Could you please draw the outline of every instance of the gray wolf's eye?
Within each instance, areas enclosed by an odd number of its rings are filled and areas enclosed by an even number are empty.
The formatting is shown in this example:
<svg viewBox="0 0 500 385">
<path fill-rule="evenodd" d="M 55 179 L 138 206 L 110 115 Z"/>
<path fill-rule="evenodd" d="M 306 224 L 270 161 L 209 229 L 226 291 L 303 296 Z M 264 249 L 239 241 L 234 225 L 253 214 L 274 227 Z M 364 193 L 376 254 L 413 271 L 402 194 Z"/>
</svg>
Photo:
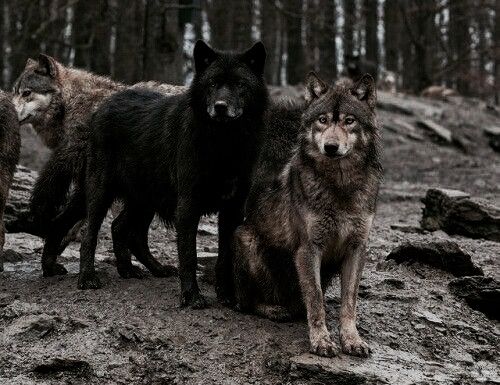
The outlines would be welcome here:
<svg viewBox="0 0 500 385">
<path fill-rule="evenodd" d="M 350 125 L 354 123 L 355 121 L 356 120 L 352 117 L 347 117 L 345 120 L 345 124 L 348 125 Z"/>
<path fill-rule="evenodd" d="M 22 97 L 29 97 L 31 94 L 31 90 L 26 90 L 22 92 Z"/>
<path fill-rule="evenodd" d="M 318 121 L 322 124 L 326 124 L 327 122 L 327 117 L 325 115 L 321 115 L 318 119 Z"/>
</svg>

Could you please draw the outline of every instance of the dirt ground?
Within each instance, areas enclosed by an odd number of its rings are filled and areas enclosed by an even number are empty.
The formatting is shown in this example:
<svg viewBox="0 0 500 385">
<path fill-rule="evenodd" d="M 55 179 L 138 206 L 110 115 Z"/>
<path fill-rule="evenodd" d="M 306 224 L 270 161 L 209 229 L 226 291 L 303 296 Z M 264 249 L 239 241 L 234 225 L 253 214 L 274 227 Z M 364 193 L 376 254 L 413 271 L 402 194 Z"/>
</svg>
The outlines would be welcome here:
<svg viewBox="0 0 500 385">
<path fill-rule="evenodd" d="M 211 308 L 203 310 L 180 309 L 178 280 L 154 278 L 123 280 L 116 273 L 108 223 L 102 228 L 97 266 L 105 287 L 96 291 L 76 290 L 79 244 L 72 244 L 61 259 L 71 272 L 66 277 L 41 278 L 40 257 L 41 240 L 26 234 L 8 234 L 6 246 L 21 254 L 23 258 L 5 264 L 5 272 L 0 274 L 0 384 L 350 384 L 500 384 L 499 359 L 500 325 L 451 295 L 447 286 L 453 275 L 420 264 L 406 265 L 384 260 L 388 253 L 404 241 L 451 239 L 472 256 L 474 262 L 489 276 L 500 279 L 500 243 L 447 235 L 443 232 L 425 233 L 418 231 L 422 205 L 420 201 L 428 188 L 437 186 L 462 190 L 500 205 L 500 155 L 490 148 L 482 131 L 487 126 L 500 125 L 500 115 L 478 102 L 456 99 L 444 102 L 380 93 L 382 104 L 379 114 L 383 143 L 385 178 L 368 252 L 368 260 L 361 283 L 358 327 L 374 352 L 368 360 L 343 356 L 329 359 L 309 355 L 306 324 L 298 322 L 280 324 L 249 315 L 243 315 L 220 305 L 215 300 L 212 272 L 214 257 L 217 251 L 215 218 L 205 218 L 199 230 L 198 244 L 202 289 L 212 302 Z M 155 223 L 150 233 L 151 250 L 163 263 L 176 263 L 175 234 Z M 431 119 L 450 129 L 461 146 L 435 144 L 414 121 L 425 118 Z M 338 337 L 339 284 L 335 281 L 326 298 L 329 328 Z M 388 128 L 396 120 L 402 120 L 416 128 L 411 133 Z"/>
</svg>

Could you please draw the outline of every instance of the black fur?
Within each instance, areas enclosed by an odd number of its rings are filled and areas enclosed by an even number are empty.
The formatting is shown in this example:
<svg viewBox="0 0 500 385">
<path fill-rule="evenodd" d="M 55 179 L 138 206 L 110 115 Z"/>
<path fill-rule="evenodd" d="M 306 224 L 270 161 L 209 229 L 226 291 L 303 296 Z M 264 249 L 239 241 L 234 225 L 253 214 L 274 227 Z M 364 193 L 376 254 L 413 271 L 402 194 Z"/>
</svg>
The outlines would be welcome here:
<svg viewBox="0 0 500 385">
<path fill-rule="evenodd" d="M 243 221 L 243 207 L 249 188 L 250 176 L 257 150 L 268 99 L 267 89 L 263 79 L 265 52 L 261 42 L 243 54 L 212 51 L 204 42 L 197 42 L 194 54 L 197 73 L 187 94 L 169 97 L 144 90 L 127 91 L 118 93 L 100 107 L 93 117 L 86 175 L 88 229 L 82 243 L 79 288 L 91 288 L 100 286 L 94 271 L 94 257 L 98 231 L 111 202 L 119 197 L 124 203 L 121 224 L 113 234 L 116 253 L 126 253 L 127 239 L 129 250 L 139 258 L 150 255 L 147 243 L 147 228 L 156 213 L 168 224 L 174 224 L 177 230 L 181 288 L 181 305 L 205 306 L 205 301 L 199 290 L 196 278 L 196 234 L 200 216 L 219 212 L 219 256 L 217 264 L 217 295 L 222 300 L 232 300 L 231 240 L 235 229 Z"/>
</svg>

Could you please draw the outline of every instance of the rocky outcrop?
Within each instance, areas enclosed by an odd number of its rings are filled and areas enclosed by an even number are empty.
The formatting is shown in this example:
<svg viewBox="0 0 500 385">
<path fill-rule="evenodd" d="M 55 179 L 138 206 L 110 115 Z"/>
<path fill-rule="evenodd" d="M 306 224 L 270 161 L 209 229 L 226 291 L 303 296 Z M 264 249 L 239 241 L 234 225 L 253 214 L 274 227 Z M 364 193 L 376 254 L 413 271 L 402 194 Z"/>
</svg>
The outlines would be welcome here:
<svg viewBox="0 0 500 385">
<path fill-rule="evenodd" d="M 491 126 L 484 129 L 484 133 L 488 138 L 490 147 L 497 152 L 500 152 L 500 126 Z"/>
<path fill-rule="evenodd" d="M 23 232 L 35 235 L 39 235 L 39 232 L 35 227 L 32 219 L 29 214 L 29 208 L 31 192 L 38 176 L 36 172 L 18 165 L 7 201 L 4 218 L 6 228 L 8 233 Z"/>
<path fill-rule="evenodd" d="M 460 249 L 456 243 L 447 240 L 436 242 L 408 242 L 401 245 L 390 252 L 386 259 L 395 261 L 398 263 L 408 262 L 412 263 L 416 262 L 435 267 L 448 272 L 458 277 L 474 275 L 483 275 L 482 270 L 472 262 L 471 256 Z"/>
<path fill-rule="evenodd" d="M 464 299 L 469 306 L 474 309 L 482 312 L 491 319 L 500 320 L 500 283 L 491 277 L 475 276 L 470 277 L 464 277 L 453 280 L 449 283 L 449 288 L 452 293 L 459 298 Z"/>
<path fill-rule="evenodd" d="M 481 238 L 500 242 L 500 208 L 493 205 L 483 199 L 475 198 L 471 198 L 468 194 L 458 190 L 436 189 L 429 189 L 425 197 L 422 201 L 425 205 L 423 212 L 421 223 L 422 228 L 426 230 L 433 231 L 440 229 L 449 234 L 457 234 L 467 236 L 473 238 Z"/>
</svg>

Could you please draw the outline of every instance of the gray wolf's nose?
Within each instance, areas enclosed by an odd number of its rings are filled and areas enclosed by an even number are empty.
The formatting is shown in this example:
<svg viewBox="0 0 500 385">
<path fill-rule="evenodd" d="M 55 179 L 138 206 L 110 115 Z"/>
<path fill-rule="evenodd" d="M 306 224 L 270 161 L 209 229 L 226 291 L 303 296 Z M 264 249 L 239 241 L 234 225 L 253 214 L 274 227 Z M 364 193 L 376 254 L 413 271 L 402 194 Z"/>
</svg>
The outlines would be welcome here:
<svg viewBox="0 0 500 385">
<path fill-rule="evenodd" d="M 337 144 L 325 144 L 324 147 L 325 153 L 329 156 L 334 156 L 336 155 L 339 148 L 339 145 Z"/>
</svg>

